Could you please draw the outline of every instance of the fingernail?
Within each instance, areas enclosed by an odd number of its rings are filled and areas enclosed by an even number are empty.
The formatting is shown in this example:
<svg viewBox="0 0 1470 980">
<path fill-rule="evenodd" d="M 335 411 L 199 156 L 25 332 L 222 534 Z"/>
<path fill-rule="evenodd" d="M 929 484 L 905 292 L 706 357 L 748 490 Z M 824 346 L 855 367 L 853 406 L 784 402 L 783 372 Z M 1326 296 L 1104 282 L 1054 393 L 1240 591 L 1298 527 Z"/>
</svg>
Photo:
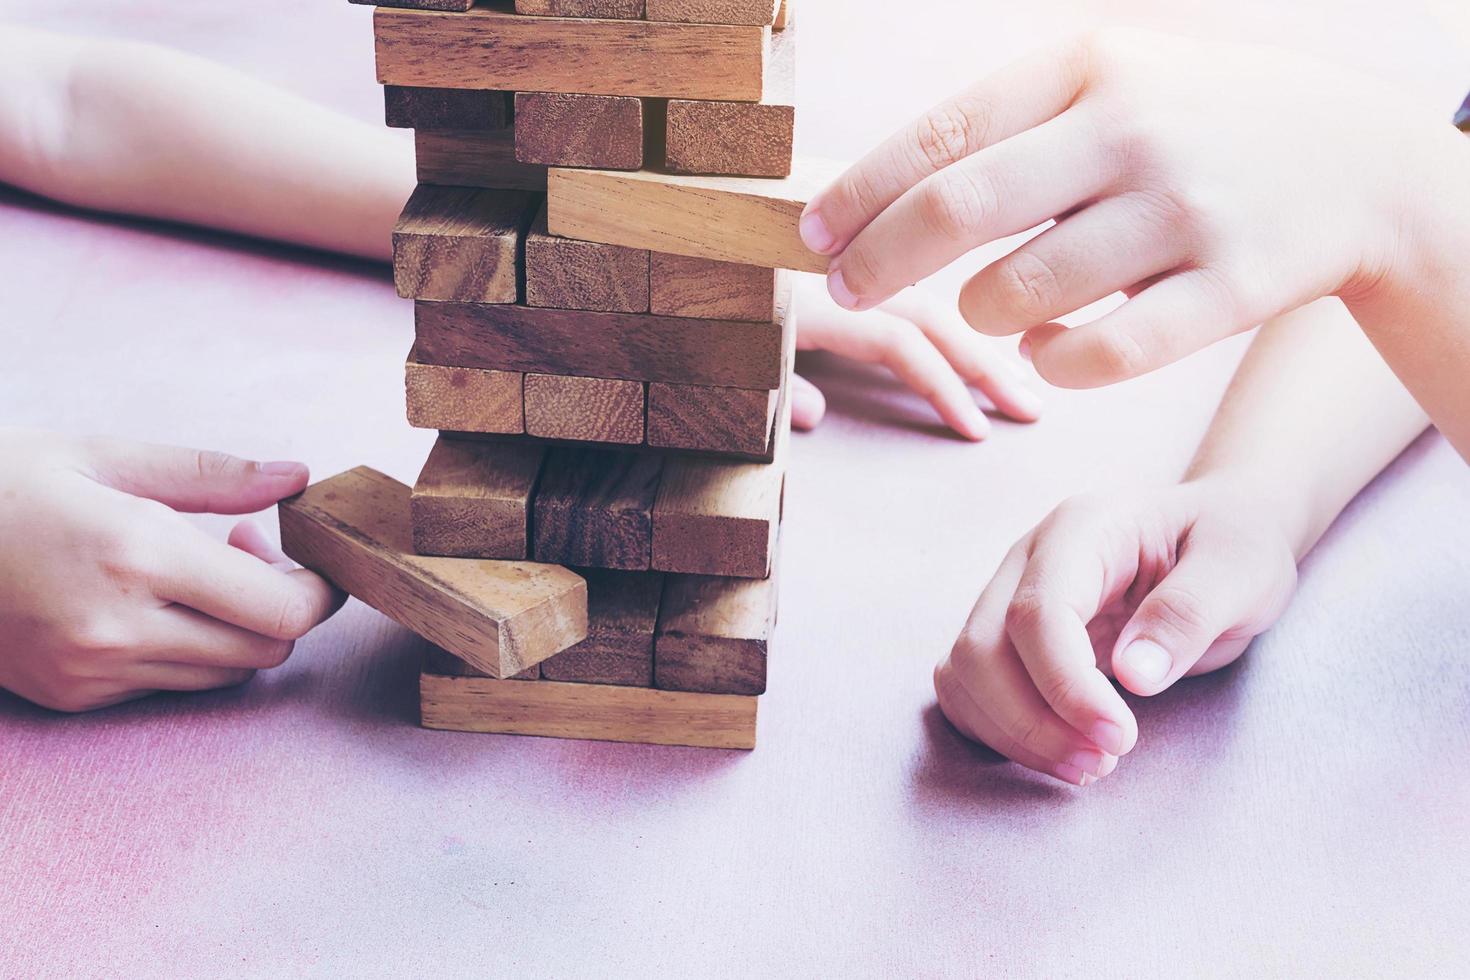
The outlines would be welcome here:
<svg viewBox="0 0 1470 980">
<path fill-rule="evenodd" d="M 825 255 L 834 250 L 836 239 L 818 212 L 814 210 L 809 210 L 799 219 L 799 234 L 806 247 L 816 253 Z"/>
<path fill-rule="evenodd" d="M 1023 335 L 1019 341 L 1017 350 L 1020 357 L 1029 363 L 1032 361 L 1031 346 L 1029 336 Z"/>
<path fill-rule="evenodd" d="M 1079 768 L 1067 763 L 1058 763 L 1053 770 L 1053 775 L 1065 782 L 1074 785 L 1083 785 L 1082 781 L 1084 774 Z"/>
<path fill-rule="evenodd" d="M 1096 781 L 1097 777 L 1084 773 L 1080 781 L 1080 786 L 1085 787 Z"/>
<path fill-rule="evenodd" d="M 969 409 L 965 411 L 963 421 L 964 433 L 970 440 L 981 441 L 989 434 L 991 426 L 988 420 L 980 409 L 972 403 Z"/>
<path fill-rule="evenodd" d="M 258 470 L 261 474 L 269 476 L 298 476 L 308 471 L 305 463 L 290 461 L 272 461 L 258 464 Z"/>
<path fill-rule="evenodd" d="M 1173 662 L 1167 651 L 1157 644 L 1151 641 L 1140 639 L 1129 644 L 1122 653 L 1122 660 L 1138 678 L 1152 685 L 1162 683 L 1168 676 L 1172 668 Z"/>
<path fill-rule="evenodd" d="M 1101 776 L 1104 757 L 1103 753 L 1095 750 L 1082 749 L 1075 751 L 1068 756 L 1065 763 L 1085 773 L 1095 776 Z"/>
<path fill-rule="evenodd" d="M 856 310 L 858 306 L 858 299 L 847 286 L 843 274 L 839 268 L 830 272 L 828 278 L 828 284 L 829 294 L 838 305 L 848 310 Z"/>
<path fill-rule="evenodd" d="M 1093 743 L 1105 752 L 1114 755 L 1122 755 L 1123 743 L 1123 732 L 1120 726 L 1110 721 L 1103 720 L 1095 723 L 1089 732 L 1089 736 Z"/>
</svg>

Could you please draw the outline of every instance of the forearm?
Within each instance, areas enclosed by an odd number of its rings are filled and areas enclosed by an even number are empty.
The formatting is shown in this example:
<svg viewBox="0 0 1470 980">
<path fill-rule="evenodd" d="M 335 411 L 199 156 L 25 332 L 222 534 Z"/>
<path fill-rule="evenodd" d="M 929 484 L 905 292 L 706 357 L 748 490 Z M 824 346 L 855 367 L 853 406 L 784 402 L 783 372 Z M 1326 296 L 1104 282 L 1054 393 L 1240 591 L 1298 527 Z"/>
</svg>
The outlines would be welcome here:
<svg viewBox="0 0 1470 980">
<path fill-rule="evenodd" d="M 345 117 L 229 69 L 187 55 L 147 45 L 79 39 L 6 28 L 0 40 L 0 181 L 76 206 L 200 225 L 377 259 L 391 256 L 391 226 L 414 184 L 412 149 L 399 134 Z"/>
<path fill-rule="evenodd" d="M 1281 522 L 1299 559 L 1306 554 L 1350 500 L 1427 426 L 1427 417 L 1370 345 L 1340 302 L 1327 298 L 1263 325 L 1241 364 L 1186 475 L 1186 480 L 1227 479 L 1250 499 L 1259 501 Z"/>
</svg>

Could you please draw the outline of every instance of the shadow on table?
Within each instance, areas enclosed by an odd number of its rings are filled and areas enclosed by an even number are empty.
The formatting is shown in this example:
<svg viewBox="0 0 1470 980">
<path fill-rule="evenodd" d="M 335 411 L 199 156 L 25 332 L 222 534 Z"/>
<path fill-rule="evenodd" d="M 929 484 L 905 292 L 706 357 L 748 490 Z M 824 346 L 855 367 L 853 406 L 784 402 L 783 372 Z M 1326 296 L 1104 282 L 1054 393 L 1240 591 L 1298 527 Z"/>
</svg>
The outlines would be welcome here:
<svg viewBox="0 0 1470 980">
<path fill-rule="evenodd" d="M 967 441 L 939 421 L 933 407 L 882 366 L 859 363 L 824 352 L 803 352 L 797 356 L 796 371 L 821 389 L 827 400 L 829 416 L 843 416 L 869 425 L 921 434 L 951 441 Z M 981 405 L 990 415 L 989 402 L 977 393 Z"/>
</svg>

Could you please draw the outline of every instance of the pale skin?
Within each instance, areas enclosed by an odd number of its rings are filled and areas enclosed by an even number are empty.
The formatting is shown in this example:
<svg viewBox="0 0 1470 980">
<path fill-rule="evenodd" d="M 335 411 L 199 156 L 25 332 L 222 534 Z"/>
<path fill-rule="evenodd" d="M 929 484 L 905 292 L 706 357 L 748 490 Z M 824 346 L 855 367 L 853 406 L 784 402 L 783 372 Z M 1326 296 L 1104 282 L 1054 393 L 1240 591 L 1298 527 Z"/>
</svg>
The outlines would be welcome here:
<svg viewBox="0 0 1470 980">
<path fill-rule="evenodd" d="M 289 657 L 294 641 L 337 609 L 342 599 L 322 578 L 292 566 L 255 525 L 242 521 L 223 543 L 191 527 L 179 512 L 249 513 L 271 506 L 309 482 L 304 463 L 258 463 L 209 452 L 0 429 L 0 686 L 42 705 L 65 711 L 90 710 L 164 690 L 198 690 L 235 684 Z M 0 181 L 77 207 L 175 221 L 377 260 L 391 258 L 391 228 L 415 183 L 412 145 L 381 126 L 351 119 L 217 65 L 160 47 L 0 28 Z M 952 309 L 910 291 L 857 316 L 833 306 L 814 280 L 802 284 L 799 346 L 882 363 L 927 399 L 941 418 L 962 437 L 980 441 L 991 429 L 969 385 L 1012 420 L 1034 421 L 1041 401 L 995 342 L 972 333 Z M 793 424 L 816 426 L 826 409 L 820 391 L 800 378 L 793 387 Z"/>
</svg>

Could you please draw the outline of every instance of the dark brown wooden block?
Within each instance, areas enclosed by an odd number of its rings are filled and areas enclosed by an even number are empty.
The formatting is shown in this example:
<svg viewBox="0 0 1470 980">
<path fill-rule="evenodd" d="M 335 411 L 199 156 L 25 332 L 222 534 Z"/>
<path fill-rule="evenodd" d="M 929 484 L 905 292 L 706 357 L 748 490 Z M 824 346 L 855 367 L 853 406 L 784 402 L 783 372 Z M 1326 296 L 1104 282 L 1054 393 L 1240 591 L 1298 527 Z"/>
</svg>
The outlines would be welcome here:
<svg viewBox="0 0 1470 980">
<path fill-rule="evenodd" d="M 620 444 L 636 444 L 644 442 L 646 390 L 643 382 L 623 380 L 533 374 L 526 375 L 524 385 L 526 430 L 529 435 L 548 438 Z"/>
<path fill-rule="evenodd" d="M 644 133 L 643 102 L 635 97 L 556 93 L 520 92 L 515 95 L 515 131 L 516 158 L 523 163 L 564 166 L 618 169 L 637 169 L 643 165 Z"/>
<path fill-rule="evenodd" d="M 603 19 L 641 19 L 644 15 L 644 0 L 515 0 L 515 9 L 518 14 L 555 17 Z"/>
<path fill-rule="evenodd" d="M 664 460 L 652 455 L 593 450 L 555 449 L 547 455 L 534 502 L 534 552 L 540 561 L 579 566 L 631 570 L 647 570 L 651 563 L 653 527 L 652 514 Z"/>
<path fill-rule="evenodd" d="M 523 560 L 529 557 L 531 502 L 545 452 L 540 446 L 503 444 L 448 439 L 441 436 L 436 442 L 412 491 L 411 504 L 414 549 L 418 554 Z"/>
<path fill-rule="evenodd" d="M 774 33 L 764 97 L 758 102 L 669 100 L 666 113 L 665 167 L 675 173 L 786 177 L 791 173 L 794 141 L 796 84 L 796 32 L 794 28 Z"/>
<path fill-rule="evenodd" d="M 511 126 L 513 118 L 513 93 L 496 91 L 395 86 L 384 86 L 385 122 L 388 127 L 442 131 L 502 130 Z"/>
<path fill-rule="evenodd" d="M 769 639 L 774 626 L 777 597 L 777 579 L 754 580 L 681 575 L 666 577 L 655 646 L 655 686 L 661 689 L 713 693 L 757 695 L 766 690 Z"/>
<path fill-rule="evenodd" d="M 646 439 L 649 446 L 757 455 L 765 453 L 769 447 L 780 391 L 709 386 L 653 383 L 648 385 Z"/>
<path fill-rule="evenodd" d="M 527 305 L 536 307 L 613 312 L 643 313 L 649 311 L 650 297 L 649 251 L 551 236 L 546 231 L 546 216 L 544 206 L 525 239 L 525 292 Z"/>
<path fill-rule="evenodd" d="M 693 23 L 726 24 L 771 25 L 775 20 L 780 0 L 646 0 L 646 16 L 649 20 Z"/>
<path fill-rule="evenodd" d="M 492 190 L 421 185 L 411 195 L 393 231 L 394 277 L 399 296 L 423 300 L 489 303 L 515 303 L 518 297 L 518 257 L 522 239 L 534 215 L 545 206 L 537 194 L 518 190 Z"/>
<path fill-rule="evenodd" d="M 409 424 L 415 427 L 465 432 L 511 434 L 524 432 L 523 397 L 523 375 L 517 372 L 455 367 L 421 363 L 416 352 L 411 352 L 405 366 L 407 413 Z"/>
<path fill-rule="evenodd" d="M 773 320 L 781 270 L 659 252 L 650 253 L 649 280 L 650 312 L 662 315 L 717 319 L 746 320 L 755 322 Z"/>
<path fill-rule="evenodd" d="M 468 11 L 473 4 L 475 0 L 349 0 L 357 4 L 369 4 L 377 6 L 396 7 L 419 10 L 460 12 Z"/>
<path fill-rule="evenodd" d="M 523 163 L 515 159 L 513 130 L 507 129 L 492 131 L 415 131 L 417 178 L 421 183 L 468 187 L 480 187 L 545 191 L 547 184 L 547 168 Z"/>
<path fill-rule="evenodd" d="M 548 680 L 650 687 L 653 683 L 654 641 L 664 577 L 658 573 L 624 572 L 588 569 L 582 573 L 588 582 L 588 639 L 541 663 L 541 676 Z"/>
</svg>

